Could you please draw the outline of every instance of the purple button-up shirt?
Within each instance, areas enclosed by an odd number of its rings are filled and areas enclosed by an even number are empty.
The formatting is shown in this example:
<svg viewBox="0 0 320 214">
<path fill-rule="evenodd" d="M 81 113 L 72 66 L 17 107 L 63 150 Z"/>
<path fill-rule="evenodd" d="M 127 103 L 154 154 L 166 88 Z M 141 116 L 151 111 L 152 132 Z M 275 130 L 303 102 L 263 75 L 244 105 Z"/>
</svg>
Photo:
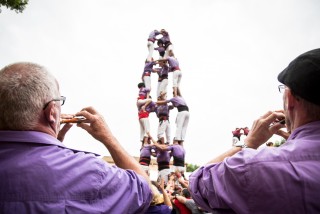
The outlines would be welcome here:
<svg viewBox="0 0 320 214">
<path fill-rule="evenodd" d="M 91 153 L 82 152 L 67 148 L 59 141 L 50 135 L 41 132 L 31 131 L 0 131 L 0 213 L 104 213 L 143 213 L 148 207 L 152 198 L 152 194 L 147 181 L 141 176 L 130 170 L 124 170 L 109 164 Z"/>
<path fill-rule="evenodd" d="M 260 150 L 249 149 L 244 149 L 231 157 L 224 159 L 222 163 L 208 165 L 200 168 L 190 176 L 190 188 L 192 197 L 199 206 L 209 211 L 217 209 L 224 210 L 232 210 L 236 213 L 291 213 L 320 213 L 320 121 L 316 121 L 302 126 L 295 129 L 288 139 L 287 142 L 279 147 L 266 147 Z"/>
</svg>

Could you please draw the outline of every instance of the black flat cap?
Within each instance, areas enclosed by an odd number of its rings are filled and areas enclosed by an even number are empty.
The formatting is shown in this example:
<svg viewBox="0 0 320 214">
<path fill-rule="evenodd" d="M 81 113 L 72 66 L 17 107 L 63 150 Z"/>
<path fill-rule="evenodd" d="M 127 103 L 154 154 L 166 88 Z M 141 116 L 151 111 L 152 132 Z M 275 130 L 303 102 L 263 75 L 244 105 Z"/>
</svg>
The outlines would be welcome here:
<svg viewBox="0 0 320 214">
<path fill-rule="evenodd" d="M 310 102 L 315 104 L 320 105 L 320 49 L 315 49 L 302 54 L 293 60 L 278 76 L 278 80 L 282 83 L 288 87 L 297 95 Z"/>
</svg>

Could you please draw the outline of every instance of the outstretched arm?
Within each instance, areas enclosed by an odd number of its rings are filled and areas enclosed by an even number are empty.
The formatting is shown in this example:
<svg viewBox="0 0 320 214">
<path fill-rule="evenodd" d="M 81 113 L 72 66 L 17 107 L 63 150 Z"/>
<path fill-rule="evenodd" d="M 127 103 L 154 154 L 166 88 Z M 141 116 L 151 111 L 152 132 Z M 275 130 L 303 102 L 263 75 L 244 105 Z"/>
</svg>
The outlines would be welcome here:
<svg viewBox="0 0 320 214">
<path fill-rule="evenodd" d="M 164 59 L 158 59 L 157 62 L 164 61 L 168 61 L 168 59 L 166 58 L 162 58 Z"/>
<path fill-rule="evenodd" d="M 130 169 L 134 171 L 138 174 L 142 176 L 150 183 L 149 177 L 140 166 L 136 160 L 130 155 L 126 152 L 112 133 L 104 119 L 93 107 L 87 107 L 78 112 L 75 116 L 82 116 L 86 118 L 88 123 L 80 123 L 77 125 L 85 130 L 97 140 L 101 142 L 107 148 L 115 163 L 119 168 L 126 169 Z"/>
<path fill-rule="evenodd" d="M 160 144 L 156 142 L 153 144 L 159 149 L 163 151 L 167 151 L 168 150 L 168 146 L 166 145 Z"/>
<path fill-rule="evenodd" d="M 153 144 L 157 144 L 156 140 L 153 139 L 150 133 L 151 132 L 147 132 L 148 137 L 150 138 Z"/>
<path fill-rule="evenodd" d="M 149 132 L 147 132 L 148 137 L 151 139 L 155 147 L 161 150 L 168 150 L 168 146 L 166 145 L 160 144 L 155 140 L 154 140 Z"/>
<path fill-rule="evenodd" d="M 277 133 L 280 129 L 285 127 L 285 125 L 278 122 L 277 121 L 284 118 L 284 114 L 280 112 L 274 111 L 273 112 L 269 111 L 258 119 L 254 121 L 253 125 L 248 135 L 245 139 L 245 143 L 248 148 L 256 149 L 267 141 L 273 134 Z M 224 158 L 232 156 L 236 153 L 240 151 L 242 149 L 239 147 L 233 147 L 233 148 L 213 159 L 207 164 L 209 164 L 223 162 Z"/>
<path fill-rule="evenodd" d="M 164 204 L 170 207 L 171 209 L 172 205 L 172 204 L 167 192 L 164 187 L 164 179 L 161 179 L 160 185 L 159 185 L 163 195 L 164 200 Z"/>
<path fill-rule="evenodd" d="M 168 103 L 168 101 L 166 100 L 159 100 L 161 101 L 157 101 L 156 104 L 159 105 L 164 105 Z"/>
</svg>

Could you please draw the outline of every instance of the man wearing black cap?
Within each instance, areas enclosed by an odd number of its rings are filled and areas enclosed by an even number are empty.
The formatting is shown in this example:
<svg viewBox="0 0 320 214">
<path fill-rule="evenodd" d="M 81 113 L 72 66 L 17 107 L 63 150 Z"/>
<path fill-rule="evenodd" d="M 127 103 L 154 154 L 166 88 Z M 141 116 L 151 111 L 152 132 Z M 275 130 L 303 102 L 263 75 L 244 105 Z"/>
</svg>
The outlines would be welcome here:
<svg viewBox="0 0 320 214">
<path fill-rule="evenodd" d="M 290 63 L 288 67 L 278 75 L 278 79 L 283 85 L 279 86 L 279 90 L 283 92 L 284 111 L 269 111 L 255 121 L 245 141 L 245 146 L 235 147 L 214 159 L 191 175 L 189 181 L 189 186 L 193 199 L 199 206 L 208 211 L 224 213 L 320 213 L 320 207 L 319 199 L 320 193 L 320 49 L 315 49 L 299 56 Z M 257 151 L 258 147 L 267 142 L 270 137 L 286 126 L 290 135 L 285 144 L 275 148 L 262 148 Z"/>
</svg>

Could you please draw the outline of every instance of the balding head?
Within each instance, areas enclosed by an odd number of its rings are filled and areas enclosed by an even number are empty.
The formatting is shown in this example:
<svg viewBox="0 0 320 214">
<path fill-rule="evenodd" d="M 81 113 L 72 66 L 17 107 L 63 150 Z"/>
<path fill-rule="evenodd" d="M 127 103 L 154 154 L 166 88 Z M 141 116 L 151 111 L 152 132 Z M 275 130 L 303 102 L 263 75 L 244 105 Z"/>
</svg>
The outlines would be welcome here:
<svg viewBox="0 0 320 214">
<path fill-rule="evenodd" d="M 16 63 L 7 66 L 0 70 L 0 130 L 34 130 L 39 120 L 44 104 L 54 97 L 60 96 L 57 83 L 54 77 L 42 66 L 32 63 Z"/>
</svg>

